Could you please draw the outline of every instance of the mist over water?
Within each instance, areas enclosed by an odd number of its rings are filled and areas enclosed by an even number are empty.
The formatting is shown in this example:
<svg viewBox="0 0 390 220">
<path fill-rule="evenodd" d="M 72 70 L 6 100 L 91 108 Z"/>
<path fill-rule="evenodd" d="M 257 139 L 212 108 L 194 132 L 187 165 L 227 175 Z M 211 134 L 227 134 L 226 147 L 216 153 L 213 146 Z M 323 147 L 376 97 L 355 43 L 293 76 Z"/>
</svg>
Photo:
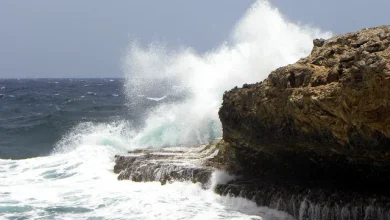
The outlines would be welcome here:
<svg viewBox="0 0 390 220">
<path fill-rule="evenodd" d="M 238 198 L 221 197 L 213 193 L 212 189 L 203 191 L 199 185 L 190 183 L 175 183 L 160 187 L 160 183 L 135 183 L 128 181 L 117 181 L 113 170 L 115 154 L 123 154 L 130 150 L 142 148 L 159 148 L 167 146 L 185 146 L 205 143 L 222 135 L 218 112 L 224 91 L 246 83 L 253 83 L 263 80 L 274 68 L 294 62 L 310 53 L 313 38 L 328 38 L 330 34 L 308 27 L 303 27 L 285 21 L 282 15 L 266 1 L 257 1 L 248 11 L 238 23 L 226 42 L 221 42 L 220 46 L 204 54 L 198 54 L 192 49 L 171 50 L 162 43 L 155 42 L 147 46 L 131 43 L 123 63 L 125 72 L 124 92 L 127 98 L 127 107 L 133 118 L 121 117 L 110 122 L 80 120 L 79 124 L 63 133 L 60 141 L 54 146 L 51 155 L 21 160 L 10 160 L 0 159 L 0 216 L 11 219 L 24 218 L 49 219 L 154 219 L 162 216 L 166 219 L 260 219 L 260 215 L 268 219 L 289 219 L 286 215 L 264 208 L 259 208 L 252 202 Z M 119 95 L 116 90 L 115 95 L 111 95 L 106 99 L 113 99 Z M 103 111 L 105 108 L 94 108 L 94 111 Z M 221 180 L 216 176 L 214 183 Z M 92 90 L 90 95 L 97 95 Z M 89 98 L 87 93 L 83 98 Z"/>
</svg>

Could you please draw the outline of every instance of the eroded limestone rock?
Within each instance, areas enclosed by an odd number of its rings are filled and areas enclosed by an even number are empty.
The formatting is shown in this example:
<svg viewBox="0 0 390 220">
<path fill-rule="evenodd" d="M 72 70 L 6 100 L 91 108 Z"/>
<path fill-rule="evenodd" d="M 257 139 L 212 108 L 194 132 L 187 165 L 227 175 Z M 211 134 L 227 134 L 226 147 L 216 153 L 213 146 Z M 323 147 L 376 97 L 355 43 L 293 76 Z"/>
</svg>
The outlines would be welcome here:
<svg viewBox="0 0 390 220">
<path fill-rule="evenodd" d="M 318 39 L 313 41 L 314 47 L 310 55 L 293 64 L 276 69 L 262 82 L 233 89 L 224 94 L 223 103 L 219 113 L 223 128 L 223 138 L 226 144 L 235 151 L 236 164 L 230 165 L 230 170 L 250 176 L 257 176 L 280 179 L 294 179 L 300 182 L 316 184 L 340 184 L 352 186 L 369 184 L 366 186 L 385 187 L 390 181 L 390 26 L 381 26 L 339 36 L 326 40 Z"/>
</svg>

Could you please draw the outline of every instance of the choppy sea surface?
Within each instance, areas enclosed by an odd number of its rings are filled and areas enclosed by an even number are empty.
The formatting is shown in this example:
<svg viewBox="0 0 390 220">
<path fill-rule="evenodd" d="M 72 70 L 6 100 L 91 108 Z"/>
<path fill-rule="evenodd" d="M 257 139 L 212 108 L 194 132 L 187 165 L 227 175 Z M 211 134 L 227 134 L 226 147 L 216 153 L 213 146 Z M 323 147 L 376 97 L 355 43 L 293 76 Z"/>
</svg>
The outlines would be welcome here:
<svg viewBox="0 0 390 220">
<path fill-rule="evenodd" d="M 136 183 L 129 181 L 118 181 L 113 171 L 115 154 L 124 154 L 130 150 L 149 148 L 182 147 L 204 144 L 222 135 L 222 127 L 217 113 L 222 103 L 222 96 L 225 91 L 244 84 L 258 82 L 266 78 L 271 71 L 281 66 L 294 62 L 310 53 L 313 38 L 329 38 L 331 34 L 312 27 L 297 25 L 285 20 L 278 10 L 265 0 L 258 0 L 237 23 L 227 41 L 203 54 L 199 54 L 191 48 L 172 50 L 157 42 L 145 46 L 132 41 L 123 60 L 123 79 L 0 79 L 0 219 L 198 219 L 290 219 L 288 215 L 262 207 L 257 207 L 253 202 L 238 198 L 222 197 L 215 194 L 212 189 L 204 190 L 198 185 L 188 182 L 168 184 L 162 187 L 160 183 Z M 212 177 L 213 184 L 226 179 L 216 172 Z"/>
<path fill-rule="evenodd" d="M 127 112 L 124 105 L 125 99 L 122 90 L 123 80 L 119 79 L 17 79 L 2 79 L 0 85 L 0 158 L 5 159 L 23 159 L 51 155 L 54 146 L 60 139 L 65 134 L 74 126 L 82 122 L 106 122 L 125 117 Z"/>
<path fill-rule="evenodd" d="M 142 111 L 138 112 L 128 105 L 128 101 L 123 94 L 124 79 L 14 79 L 12 80 L 0 80 L 1 93 L 0 100 L 0 218 L 9 219 L 153 219 L 158 218 L 173 219 L 260 219 L 261 214 L 269 211 L 265 208 L 260 209 L 253 203 L 246 200 L 218 196 L 210 190 L 203 190 L 199 185 L 191 183 L 174 183 L 163 186 L 159 183 L 135 183 L 128 181 L 118 181 L 113 171 L 115 153 L 123 153 L 132 148 L 126 140 L 130 136 L 127 129 L 137 129 L 129 124 L 138 124 L 133 115 L 142 115 Z M 152 108 L 160 102 L 145 95 L 139 97 L 138 103 L 143 103 L 141 109 Z"/>
</svg>

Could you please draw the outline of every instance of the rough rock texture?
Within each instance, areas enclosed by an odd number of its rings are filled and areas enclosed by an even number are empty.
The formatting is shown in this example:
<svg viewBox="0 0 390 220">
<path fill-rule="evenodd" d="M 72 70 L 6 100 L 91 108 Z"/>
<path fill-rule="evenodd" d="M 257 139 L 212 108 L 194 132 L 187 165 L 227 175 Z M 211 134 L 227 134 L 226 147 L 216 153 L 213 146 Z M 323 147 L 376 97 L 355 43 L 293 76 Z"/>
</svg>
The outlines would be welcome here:
<svg viewBox="0 0 390 220">
<path fill-rule="evenodd" d="M 328 190 L 320 188 L 310 188 L 298 186 L 291 184 L 281 183 L 259 179 L 244 180 L 238 179 L 233 180 L 227 183 L 219 183 L 211 184 L 211 179 L 214 168 L 207 165 L 222 165 L 222 161 L 217 161 L 212 159 L 222 159 L 214 156 L 220 153 L 218 149 L 223 149 L 221 141 L 216 148 L 215 143 L 205 146 L 182 148 L 172 148 L 156 150 L 151 149 L 131 151 L 125 156 L 116 156 L 116 164 L 113 171 L 118 174 L 118 180 L 130 180 L 138 182 L 160 181 L 162 185 L 176 181 L 191 181 L 194 183 L 199 183 L 205 189 L 209 189 L 213 186 L 213 190 L 217 193 L 224 196 L 241 197 L 251 200 L 260 206 L 265 206 L 288 213 L 293 217 L 290 219 L 315 220 L 356 220 L 360 219 L 371 220 L 390 220 L 390 198 L 376 195 L 346 191 L 342 191 L 335 189 Z M 229 151 L 224 151 L 222 155 L 229 155 Z"/>
<path fill-rule="evenodd" d="M 381 26 L 343 35 L 326 40 L 319 39 L 313 40 L 314 47 L 310 55 L 294 64 L 276 69 L 262 82 L 250 85 L 246 84 L 241 89 L 235 88 L 225 93 L 219 114 L 223 128 L 223 146 L 229 154 L 220 156 L 226 159 L 225 166 L 231 171 L 249 177 L 258 177 L 283 181 L 293 181 L 305 185 L 353 188 L 386 192 L 390 182 L 390 26 Z"/>
<path fill-rule="evenodd" d="M 125 156 L 116 156 L 114 172 L 118 174 L 118 180 L 131 180 L 137 182 L 143 182 L 160 181 L 163 185 L 168 182 L 170 183 L 176 181 L 192 181 L 193 183 L 200 182 L 203 188 L 209 188 L 209 181 L 215 168 L 203 166 L 204 162 L 219 152 L 215 147 L 215 145 L 204 146 L 183 148 L 168 148 L 157 150 L 150 149 L 133 151 L 129 152 L 129 154 Z"/>
<path fill-rule="evenodd" d="M 114 170 L 120 180 L 128 179 L 139 182 L 144 181 L 159 181 L 163 184 L 174 181 L 185 181 L 200 182 L 203 188 L 209 188 L 211 175 L 215 168 L 225 169 L 237 175 L 235 180 L 215 186 L 215 192 L 224 195 L 244 197 L 255 202 L 260 206 L 265 206 L 290 213 L 295 219 L 310 220 L 390 220 L 390 47 L 390 25 L 376 28 L 366 29 L 326 40 L 316 39 L 311 55 L 291 65 L 277 69 L 263 82 L 251 85 L 246 84 L 240 89 L 236 88 L 224 94 L 223 103 L 219 113 L 223 128 L 223 139 L 218 144 L 191 148 L 179 148 L 155 150 L 134 151 L 125 156 L 117 156 Z"/>
<path fill-rule="evenodd" d="M 378 195 L 373 195 L 348 191 L 342 191 L 335 189 L 309 188 L 290 184 L 282 184 L 271 181 L 271 182 L 260 179 L 254 179 L 250 180 L 234 180 L 227 184 L 218 184 L 215 190 L 218 194 L 245 198 L 254 202 L 259 206 L 266 206 L 270 208 L 286 212 L 291 215 L 294 219 L 305 220 L 390 220 L 390 201 L 389 197 L 385 197 Z"/>
</svg>

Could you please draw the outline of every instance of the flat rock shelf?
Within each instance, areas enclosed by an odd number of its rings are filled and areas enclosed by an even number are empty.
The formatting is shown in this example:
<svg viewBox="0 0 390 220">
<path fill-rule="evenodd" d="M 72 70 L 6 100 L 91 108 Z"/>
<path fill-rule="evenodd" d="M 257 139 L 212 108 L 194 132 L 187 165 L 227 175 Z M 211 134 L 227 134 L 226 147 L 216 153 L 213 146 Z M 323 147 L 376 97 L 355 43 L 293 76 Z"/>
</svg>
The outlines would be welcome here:
<svg viewBox="0 0 390 220">
<path fill-rule="evenodd" d="M 216 184 L 213 189 L 215 193 L 223 196 L 240 197 L 245 198 L 254 202 L 259 206 L 265 206 L 276 210 L 283 211 L 291 215 L 292 219 L 307 220 L 358 220 L 362 219 L 369 220 L 390 220 L 390 198 L 372 193 L 362 193 L 351 190 L 342 190 L 320 187 L 309 187 L 290 182 L 259 179 L 248 179 L 242 176 L 238 176 L 229 182 Z M 212 143 L 213 144 L 189 147 L 179 147 L 159 149 L 150 149 L 130 151 L 127 155 L 121 156 L 116 156 L 116 164 L 113 171 L 118 174 L 118 180 L 130 180 L 136 182 L 159 182 L 163 185 L 178 181 L 190 181 L 194 183 L 200 183 L 203 189 L 208 189 L 212 186 L 211 179 L 212 175 L 217 169 L 216 161 L 214 160 L 221 150 L 221 145 L 216 142 Z"/>
<path fill-rule="evenodd" d="M 118 180 L 131 180 L 137 182 L 141 182 L 160 181 L 164 186 L 167 182 L 180 181 L 185 181 L 200 182 L 205 189 L 210 187 L 210 181 L 211 175 L 215 169 L 204 165 L 205 161 L 210 158 L 214 157 L 218 152 L 214 143 L 209 145 L 205 145 L 190 147 L 182 147 L 157 149 L 150 149 L 130 151 L 127 156 L 116 156 L 116 164 L 114 168 L 115 173 L 119 174 Z"/>
</svg>

